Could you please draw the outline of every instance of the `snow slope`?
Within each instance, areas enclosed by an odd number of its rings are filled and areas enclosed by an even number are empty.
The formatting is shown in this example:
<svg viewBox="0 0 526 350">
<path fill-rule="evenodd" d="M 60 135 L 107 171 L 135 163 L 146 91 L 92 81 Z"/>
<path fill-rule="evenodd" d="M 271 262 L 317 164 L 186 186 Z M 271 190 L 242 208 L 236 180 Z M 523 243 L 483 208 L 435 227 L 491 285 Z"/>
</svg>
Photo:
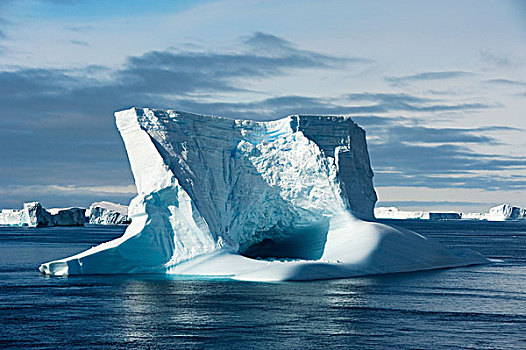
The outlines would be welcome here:
<svg viewBox="0 0 526 350">
<path fill-rule="evenodd" d="M 293 116 L 270 122 L 237 120 L 179 112 L 132 108 L 115 114 L 117 125 L 127 150 L 138 193 L 130 204 L 128 213 L 132 220 L 123 236 L 71 257 L 41 265 L 40 272 L 53 275 L 116 273 L 164 273 L 265 281 L 296 280 L 347 277 L 378 273 L 401 272 L 484 263 L 486 259 L 472 251 L 452 252 L 416 233 L 362 220 L 373 219 L 373 209 L 376 200 L 364 131 L 347 117 Z"/>
</svg>

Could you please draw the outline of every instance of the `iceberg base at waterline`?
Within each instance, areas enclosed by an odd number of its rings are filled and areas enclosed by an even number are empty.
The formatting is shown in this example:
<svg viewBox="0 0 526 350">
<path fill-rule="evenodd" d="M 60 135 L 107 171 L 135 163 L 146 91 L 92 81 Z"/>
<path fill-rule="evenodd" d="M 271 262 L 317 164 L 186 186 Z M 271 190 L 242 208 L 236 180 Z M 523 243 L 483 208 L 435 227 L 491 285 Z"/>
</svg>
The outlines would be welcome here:
<svg viewBox="0 0 526 350">
<path fill-rule="evenodd" d="M 238 280 L 259 281 L 309 280 L 354 277 L 368 275 L 419 271 L 489 263 L 487 259 L 472 249 L 448 250 L 432 240 L 409 230 L 391 227 L 383 224 L 359 220 L 347 214 L 342 214 L 333 218 L 325 242 L 310 242 L 310 250 L 320 251 L 320 244 L 324 244 L 322 257 L 316 260 L 310 260 L 295 258 L 251 258 L 244 256 L 231 247 L 218 247 L 210 253 L 198 255 L 191 259 L 174 264 L 160 262 L 156 251 L 149 252 L 141 247 L 151 243 L 148 237 L 143 238 L 127 233 L 130 237 L 124 237 L 100 245 L 70 258 L 41 265 L 40 272 L 59 276 L 71 274 L 112 274 L 163 273 L 191 277 L 200 276 L 204 278 L 229 278 Z M 301 241 L 295 245 L 287 244 L 295 248 L 305 248 L 305 242 Z"/>
<path fill-rule="evenodd" d="M 226 278 L 255 281 L 311 280 L 426 270 L 488 263 L 487 259 L 471 249 L 452 251 L 416 233 L 371 221 L 376 200 L 364 131 L 347 117 L 317 116 L 292 116 L 269 122 L 259 122 L 204 116 L 182 112 L 133 108 L 116 114 L 117 125 L 127 150 L 138 193 L 130 204 L 128 212 L 131 222 L 123 236 L 71 257 L 42 264 L 39 271 L 52 275 L 157 273 L 207 278 Z"/>
</svg>

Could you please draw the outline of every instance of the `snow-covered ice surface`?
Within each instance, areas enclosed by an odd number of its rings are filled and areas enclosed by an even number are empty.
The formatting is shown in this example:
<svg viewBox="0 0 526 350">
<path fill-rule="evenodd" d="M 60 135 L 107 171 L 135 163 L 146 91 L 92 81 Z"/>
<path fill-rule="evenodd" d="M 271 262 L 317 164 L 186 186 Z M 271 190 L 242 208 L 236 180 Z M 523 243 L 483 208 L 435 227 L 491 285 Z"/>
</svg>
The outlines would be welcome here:
<svg viewBox="0 0 526 350">
<path fill-rule="evenodd" d="M 128 207 L 124 205 L 114 203 L 106 201 L 99 202 L 95 202 L 91 204 L 87 212 L 87 216 L 89 217 L 89 224 L 110 225 L 116 225 L 129 224 L 130 222 L 128 215 Z"/>
<path fill-rule="evenodd" d="M 372 274 L 403 272 L 486 263 L 486 259 L 472 250 L 450 251 L 414 232 L 364 220 L 374 218 L 373 210 L 376 199 L 364 131 L 347 117 L 305 116 L 292 116 L 269 122 L 237 120 L 179 112 L 132 108 L 115 114 L 117 125 L 127 150 L 138 193 L 130 203 L 128 214 L 132 220 L 123 236 L 68 258 L 42 264 L 39 271 L 53 275 L 131 273 L 157 273 L 263 281 L 302 280 L 349 277 Z"/>
</svg>

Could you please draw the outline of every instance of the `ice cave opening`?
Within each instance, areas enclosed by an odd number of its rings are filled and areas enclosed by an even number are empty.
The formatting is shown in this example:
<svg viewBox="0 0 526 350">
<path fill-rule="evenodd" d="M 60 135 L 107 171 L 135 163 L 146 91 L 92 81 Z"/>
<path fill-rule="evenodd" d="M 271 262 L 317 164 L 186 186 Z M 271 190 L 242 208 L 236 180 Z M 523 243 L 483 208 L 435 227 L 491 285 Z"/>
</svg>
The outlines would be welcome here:
<svg viewBox="0 0 526 350">
<path fill-rule="evenodd" d="M 304 260 L 319 260 L 323 255 L 327 240 L 327 236 L 329 229 L 329 220 L 323 220 L 318 223 L 307 226 L 291 228 L 283 231 L 278 229 L 274 230 L 282 232 L 263 232 L 262 237 L 273 237 L 272 239 L 266 238 L 245 248 L 240 248 L 239 253 L 247 258 L 270 260 L 293 260 L 297 259 Z"/>
</svg>

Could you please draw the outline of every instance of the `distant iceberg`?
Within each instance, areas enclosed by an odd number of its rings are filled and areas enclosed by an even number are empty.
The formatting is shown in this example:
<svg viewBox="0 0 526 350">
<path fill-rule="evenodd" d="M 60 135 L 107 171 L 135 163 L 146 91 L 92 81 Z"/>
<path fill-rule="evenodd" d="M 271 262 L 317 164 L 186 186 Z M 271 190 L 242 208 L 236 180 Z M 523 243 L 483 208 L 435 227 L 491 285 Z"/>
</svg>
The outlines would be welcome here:
<svg viewBox="0 0 526 350">
<path fill-rule="evenodd" d="M 374 209 L 374 214 L 377 219 L 399 219 L 406 220 L 410 219 L 417 220 L 473 220 L 496 221 L 526 220 L 526 209 L 522 209 L 508 204 L 502 204 L 497 206 L 490 208 L 488 212 L 481 213 L 479 212 L 470 212 L 466 213 L 450 211 L 439 212 L 437 211 L 411 211 L 401 210 L 395 207 L 378 207 Z"/>
<path fill-rule="evenodd" d="M 85 214 L 86 208 L 70 207 L 68 208 L 52 208 L 48 210 L 52 217 L 53 226 L 83 226 L 85 223 Z"/>
<path fill-rule="evenodd" d="M 71 257 L 42 264 L 39 271 L 53 275 L 136 273 L 156 273 L 260 281 L 309 280 L 424 270 L 487 263 L 486 259 L 472 250 L 451 251 L 416 233 L 365 220 L 374 220 L 373 210 L 376 199 L 364 131 L 349 118 L 329 116 L 290 116 L 276 121 L 262 122 L 221 118 L 181 112 L 134 108 L 115 113 L 117 126 L 125 143 L 138 193 L 129 206 L 128 214 L 132 220 L 123 236 Z"/>
<path fill-rule="evenodd" d="M 85 222 L 85 209 L 73 207 L 69 208 L 56 208 L 47 210 L 38 202 L 29 202 L 23 204 L 23 209 L 3 209 L 0 215 L 0 225 L 5 226 L 16 226 L 39 227 L 66 226 L 82 226 Z"/>
<path fill-rule="evenodd" d="M 500 221 L 521 220 L 526 220 L 526 209 L 522 209 L 519 207 L 513 206 L 509 204 L 503 204 L 490 208 L 488 212 L 484 213 L 466 213 L 462 215 L 462 219 L 475 220 Z"/>
<path fill-rule="evenodd" d="M 461 220 L 462 214 L 457 212 L 447 211 L 440 212 L 438 211 L 408 211 L 400 210 L 395 207 L 378 207 L 374 209 L 375 218 L 380 219 L 401 219 L 405 220 L 409 219 L 432 220 Z"/>
<path fill-rule="evenodd" d="M 130 223 L 130 220 L 128 216 L 128 207 L 124 205 L 114 203 L 105 201 L 92 203 L 86 213 L 88 220 L 90 224 L 105 225 L 126 225 Z"/>
</svg>

